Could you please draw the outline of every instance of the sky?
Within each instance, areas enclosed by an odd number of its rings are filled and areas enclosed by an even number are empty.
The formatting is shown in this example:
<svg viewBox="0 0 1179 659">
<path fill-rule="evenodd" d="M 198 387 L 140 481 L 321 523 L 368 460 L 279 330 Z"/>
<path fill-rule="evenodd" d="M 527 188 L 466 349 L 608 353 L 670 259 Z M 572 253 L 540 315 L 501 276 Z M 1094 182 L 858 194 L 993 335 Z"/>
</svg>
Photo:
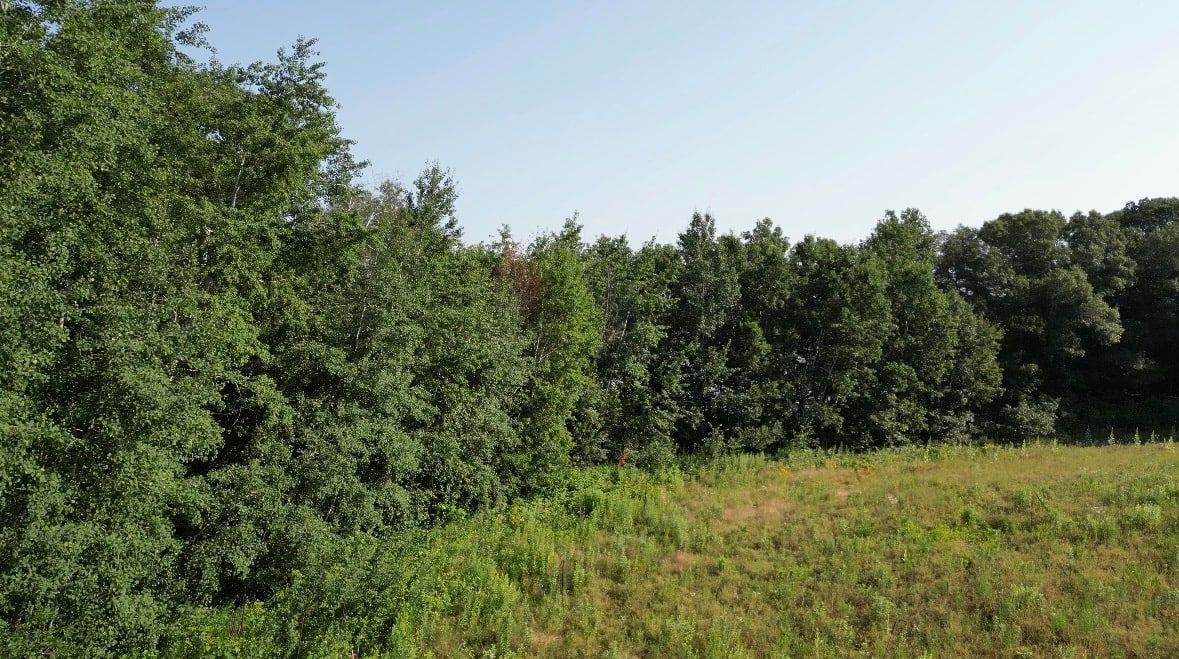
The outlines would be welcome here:
<svg viewBox="0 0 1179 659">
<path fill-rule="evenodd" d="M 697 2 L 686 0 L 567 2 L 397 2 L 370 0 L 205 0 L 199 19 L 211 27 L 209 39 L 223 63 L 268 59 L 299 36 L 316 37 L 345 136 L 356 141 L 355 154 L 371 162 L 365 181 L 410 180 L 431 161 L 452 170 L 460 188 L 459 219 L 470 242 L 489 239 L 506 223 L 520 239 L 557 227 L 576 211 L 587 238 L 605 234 L 672 242 L 695 211 L 712 212 L 721 231 L 742 231 L 768 216 L 795 240 L 810 232 L 848 242 L 865 238 L 885 210 L 919 207 L 937 230 L 975 224 L 1022 208 L 1111 211 L 1141 197 L 1179 196 L 1179 1 L 876 2 Z"/>
</svg>

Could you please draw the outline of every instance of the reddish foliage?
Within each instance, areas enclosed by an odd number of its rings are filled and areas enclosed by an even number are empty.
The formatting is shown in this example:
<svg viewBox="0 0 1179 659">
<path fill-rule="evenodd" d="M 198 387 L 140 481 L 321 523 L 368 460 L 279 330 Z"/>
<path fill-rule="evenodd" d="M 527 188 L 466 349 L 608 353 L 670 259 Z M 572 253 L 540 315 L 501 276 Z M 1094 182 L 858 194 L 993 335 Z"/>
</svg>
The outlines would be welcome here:
<svg viewBox="0 0 1179 659">
<path fill-rule="evenodd" d="M 625 466 L 630 456 L 630 448 L 624 447 L 621 452 L 618 459 L 618 466 Z"/>
<path fill-rule="evenodd" d="M 510 241 L 505 241 L 500 262 L 496 267 L 493 273 L 496 279 L 508 283 L 516 297 L 522 309 L 526 315 L 531 315 L 540 304 L 542 291 L 539 271 L 534 261 L 524 254 L 517 243 Z"/>
</svg>

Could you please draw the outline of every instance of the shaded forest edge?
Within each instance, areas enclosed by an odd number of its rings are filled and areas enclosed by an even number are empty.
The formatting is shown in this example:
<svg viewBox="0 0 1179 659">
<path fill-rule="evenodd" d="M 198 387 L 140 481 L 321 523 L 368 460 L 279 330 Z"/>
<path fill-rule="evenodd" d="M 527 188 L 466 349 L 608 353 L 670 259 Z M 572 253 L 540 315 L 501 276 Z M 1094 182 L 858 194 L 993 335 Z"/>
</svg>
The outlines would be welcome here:
<svg viewBox="0 0 1179 659">
<path fill-rule="evenodd" d="M 581 466 L 608 463 L 658 470 L 690 456 L 1021 440 L 1059 435 L 1095 443 L 1108 435 L 1171 436 L 1178 418 L 1179 199 L 1145 199 L 1108 214 L 1027 210 L 937 235 L 917 209 L 885 214 L 866 241 L 848 245 L 809 235 L 793 243 L 768 219 L 739 234 L 718 234 L 713 217 L 695 214 L 674 245 L 585 238 L 577 221 L 522 245 L 506 231 L 492 244 L 466 245 L 455 218 L 456 187 L 446 171 L 430 166 L 412 183 L 363 188 L 311 41 L 298 41 L 273 61 L 237 66 L 198 58 L 205 34 L 190 12 L 144 2 L 22 1 L 0 3 L 0 612 L 5 654 L 103 654 L 155 648 L 180 608 L 268 601 L 326 556 L 359 539 L 400 539 L 474 510 L 567 490 Z"/>
</svg>

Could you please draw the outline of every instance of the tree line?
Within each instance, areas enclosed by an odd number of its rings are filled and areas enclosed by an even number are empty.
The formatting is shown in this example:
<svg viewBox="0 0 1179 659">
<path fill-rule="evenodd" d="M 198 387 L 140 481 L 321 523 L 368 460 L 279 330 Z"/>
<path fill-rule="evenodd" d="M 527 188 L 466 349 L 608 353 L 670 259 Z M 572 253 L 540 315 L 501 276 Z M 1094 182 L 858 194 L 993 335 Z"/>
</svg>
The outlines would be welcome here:
<svg viewBox="0 0 1179 659">
<path fill-rule="evenodd" d="M 273 62 L 231 66 L 190 54 L 207 44 L 190 11 L 142 1 L 7 2 L 0 16 L 0 616 L 9 653 L 123 652 L 155 645 L 179 606 L 242 603 L 272 597 L 315 555 L 356 534 L 387 538 L 520 497 L 559 490 L 577 465 L 608 463 L 659 468 L 682 455 L 842 446 L 855 449 L 985 438 L 1001 441 L 1136 427 L 1166 433 L 1174 421 L 1179 337 L 1179 199 L 1146 199 L 1108 214 L 1028 210 L 938 235 L 917 209 L 885 214 L 866 241 L 849 245 L 809 235 L 793 243 L 768 219 L 739 234 L 718 232 L 713 216 L 695 213 L 675 244 L 584 237 L 575 219 L 524 244 L 505 230 L 495 243 L 464 244 L 455 214 L 456 186 L 446 170 L 431 165 L 413 183 L 364 188 L 311 41 L 299 40 Z"/>
</svg>

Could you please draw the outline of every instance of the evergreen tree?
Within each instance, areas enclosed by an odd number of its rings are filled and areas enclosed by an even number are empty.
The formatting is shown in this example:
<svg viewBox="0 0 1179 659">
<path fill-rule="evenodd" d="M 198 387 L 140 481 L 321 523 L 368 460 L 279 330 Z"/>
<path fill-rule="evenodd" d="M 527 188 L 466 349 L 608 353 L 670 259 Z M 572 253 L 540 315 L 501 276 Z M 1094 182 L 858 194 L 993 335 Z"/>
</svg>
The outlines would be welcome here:
<svg viewBox="0 0 1179 659">
<path fill-rule="evenodd" d="M 896 445 L 928 438 L 935 409 L 934 393 L 950 367 L 956 341 L 956 318 L 952 316 L 946 296 L 937 287 L 932 272 L 934 257 L 933 235 L 925 218 L 916 209 L 908 209 L 899 216 L 890 212 L 878 223 L 874 232 L 865 244 L 867 251 L 882 264 L 887 282 L 886 288 L 892 323 L 880 360 L 874 366 L 876 374 L 871 386 L 861 391 L 864 440 L 873 444 Z"/>
</svg>

